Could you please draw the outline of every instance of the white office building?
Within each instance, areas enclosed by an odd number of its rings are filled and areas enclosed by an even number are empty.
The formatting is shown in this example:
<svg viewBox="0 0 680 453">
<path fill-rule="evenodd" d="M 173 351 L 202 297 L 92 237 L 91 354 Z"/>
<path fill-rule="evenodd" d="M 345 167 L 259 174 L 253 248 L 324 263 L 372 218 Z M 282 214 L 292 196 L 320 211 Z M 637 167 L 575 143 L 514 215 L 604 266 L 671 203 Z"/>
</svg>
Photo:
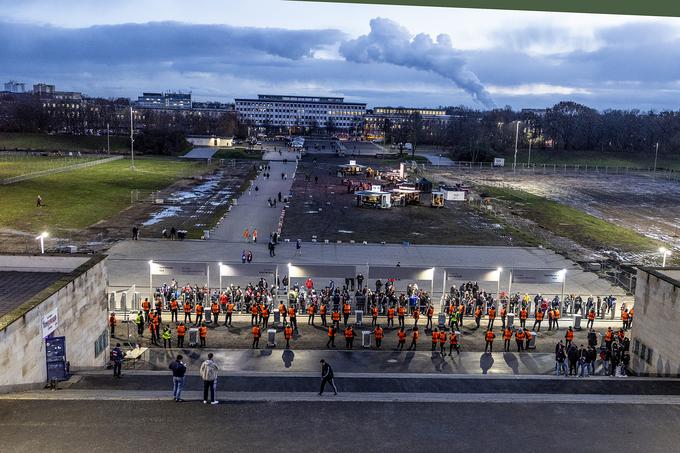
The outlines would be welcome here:
<svg viewBox="0 0 680 453">
<path fill-rule="evenodd" d="M 334 128 L 341 129 L 348 129 L 359 126 L 366 111 L 366 103 L 348 103 L 341 97 L 326 97 L 271 95 L 258 95 L 257 99 L 235 99 L 235 109 L 240 119 L 259 127 L 285 127 L 289 128 L 300 127 L 326 127 L 330 120 Z"/>
</svg>

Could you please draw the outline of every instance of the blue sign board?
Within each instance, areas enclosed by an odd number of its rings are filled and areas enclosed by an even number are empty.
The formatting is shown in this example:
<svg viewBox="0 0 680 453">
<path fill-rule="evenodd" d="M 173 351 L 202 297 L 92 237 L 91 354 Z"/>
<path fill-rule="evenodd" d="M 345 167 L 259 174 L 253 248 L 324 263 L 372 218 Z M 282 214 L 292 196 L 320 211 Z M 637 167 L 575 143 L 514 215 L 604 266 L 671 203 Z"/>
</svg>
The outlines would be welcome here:
<svg viewBox="0 0 680 453">
<path fill-rule="evenodd" d="M 45 338 L 46 352 L 46 358 L 47 380 L 49 381 L 53 379 L 62 380 L 67 379 L 66 362 L 66 356 L 65 339 L 65 336 Z"/>
</svg>

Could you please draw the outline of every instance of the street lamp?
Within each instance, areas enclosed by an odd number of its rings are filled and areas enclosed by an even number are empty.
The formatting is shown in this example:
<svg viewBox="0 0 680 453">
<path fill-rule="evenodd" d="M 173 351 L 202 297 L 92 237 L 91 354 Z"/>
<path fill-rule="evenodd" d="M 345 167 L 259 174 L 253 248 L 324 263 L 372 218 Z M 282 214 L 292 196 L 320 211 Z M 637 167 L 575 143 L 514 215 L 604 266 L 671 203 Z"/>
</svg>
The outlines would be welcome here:
<svg viewBox="0 0 680 453">
<path fill-rule="evenodd" d="M 44 244 L 44 239 L 50 235 L 46 232 L 44 232 L 35 238 L 35 239 L 40 241 L 41 254 L 43 254 L 45 253 Z"/>
<path fill-rule="evenodd" d="M 514 153 L 513 172 L 517 171 L 516 170 L 516 164 L 517 158 L 518 146 L 519 126 L 520 122 L 519 119 L 516 123 L 516 133 L 515 142 Z"/>
<path fill-rule="evenodd" d="M 663 257 L 662 260 L 662 268 L 665 268 L 666 264 L 666 258 L 671 255 L 671 251 L 664 247 L 660 247 L 659 250 L 660 254 L 661 252 Z"/>
<path fill-rule="evenodd" d="M 503 269 L 502 267 L 498 267 L 497 270 L 498 274 L 497 279 L 497 304 L 501 303 L 500 302 L 500 279 Z"/>
</svg>

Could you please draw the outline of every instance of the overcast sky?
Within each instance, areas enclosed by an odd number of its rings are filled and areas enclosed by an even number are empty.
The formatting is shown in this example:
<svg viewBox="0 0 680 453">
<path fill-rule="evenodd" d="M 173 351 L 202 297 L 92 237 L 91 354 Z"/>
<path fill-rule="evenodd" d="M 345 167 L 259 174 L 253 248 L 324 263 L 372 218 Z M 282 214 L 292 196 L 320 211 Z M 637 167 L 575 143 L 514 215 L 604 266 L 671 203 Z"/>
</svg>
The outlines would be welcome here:
<svg viewBox="0 0 680 453">
<path fill-rule="evenodd" d="M 514 108 L 550 106 L 561 100 L 573 100 L 597 108 L 680 109 L 680 18 L 666 18 L 346 4 L 296 2 L 273 0 L 120 0 L 113 2 L 74 0 L 34 0 L 12 1 L 0 0 L 0 82 L 12 79 L 32 84 L 41 81 L 56 84 L 58 89 L 81 91 L 89 95 L 137 97 L 143 91 L 191 91 L 195 99 L 232 101 L 234 97 L 251 97 L 259 93 L 340 96 L 374 105 L 415 106 L 464 105 L 480 108 L 510 105 Z"/>
</svg>

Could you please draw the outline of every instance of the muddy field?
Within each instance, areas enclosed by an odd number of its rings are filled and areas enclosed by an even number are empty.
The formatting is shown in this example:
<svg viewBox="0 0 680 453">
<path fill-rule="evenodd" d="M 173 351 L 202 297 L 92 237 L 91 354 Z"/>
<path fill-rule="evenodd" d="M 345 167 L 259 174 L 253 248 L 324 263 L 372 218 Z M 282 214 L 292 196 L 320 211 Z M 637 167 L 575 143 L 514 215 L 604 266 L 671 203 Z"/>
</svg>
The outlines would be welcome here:
<svg viewBox="0 0 680 453">
<path fill-rule="evenodd" d="M 464 202 L 448 202 L 444 208 L 430 208 L 429 204 L 421 206 L 394 207 L 386 210 L 357 207 L 355 195 L 347 193 L 347 188 L 336 174 L 336 165 L 347 162 L 347 158 L 322 157 L 318 155 L 304 159 L 294 181 L 292 202 L 286 213 L 282 236 L 309 241 L 315 236 L 320 240 L 341 241 L 401 243 L 405 241 L 416 244 L 526 245 L 522 240 L 514 237 L 506 228 L 488 221 L 475 209 Z M 389 164 L 379 159 L 358 159 L 358 163 L 380 170 L 398 168 L 398 164 Z M 353 180 L 380 183 L 363 177 L 354 176 Z M 315 156 L 318 162 L 312 163 Z"/>
<path fill-rule="evenodd" d="M 562 203 L 612 223 L 632 229 L 645 236 L 663 242 L 667 247 L 680 253 L 680 239 L 677 234 L 680 223 L 680 183 L 660 177 L 654 178 L 650 175 L 640 174 L 631 175 L 579 174 L 530 174 L 483 170 L 471 171 L 447 170 L 438 172 L 443 179 L 453 182 L 458 181 L 518 189 Z M 624 259 L 658 264 L 659 256 L 636 256 L 631 254 Z"/>
</svg>

